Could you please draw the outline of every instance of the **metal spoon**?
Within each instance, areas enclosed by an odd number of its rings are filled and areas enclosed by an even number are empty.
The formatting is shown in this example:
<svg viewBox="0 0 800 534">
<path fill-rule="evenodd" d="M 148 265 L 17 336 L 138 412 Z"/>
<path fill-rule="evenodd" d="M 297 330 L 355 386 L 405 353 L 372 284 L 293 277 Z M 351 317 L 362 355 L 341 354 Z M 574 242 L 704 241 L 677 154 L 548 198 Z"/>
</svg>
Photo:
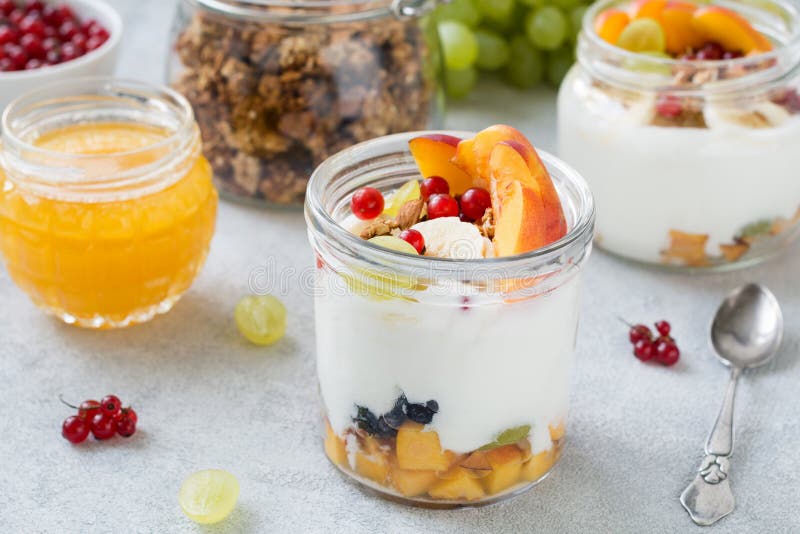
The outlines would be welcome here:
<svg viewBox="0 0 800 534">
<path fill-rule="evenodd" d="M 773 358 L 781 343 L 783 332 L 783 319 L 781 309 L 774 295 L 766 288 L 757 284 L 749 284 L 735 290 L 723 301 L 716 314 L 711 327 L 710 337 L 711 343 L 719 359 L 731 369 L 730 378 L 723 405 L 705 445 L 705 457 L 694 480 L 681 494 L 680 501 L 696 524 L 704 526 L 711 525 L 734 510 L 735 501 L 729 483 L 729 460 L 733 447 L 733 413 L 736 385 L 742 370 L 763 365 Z"/>
</svg>

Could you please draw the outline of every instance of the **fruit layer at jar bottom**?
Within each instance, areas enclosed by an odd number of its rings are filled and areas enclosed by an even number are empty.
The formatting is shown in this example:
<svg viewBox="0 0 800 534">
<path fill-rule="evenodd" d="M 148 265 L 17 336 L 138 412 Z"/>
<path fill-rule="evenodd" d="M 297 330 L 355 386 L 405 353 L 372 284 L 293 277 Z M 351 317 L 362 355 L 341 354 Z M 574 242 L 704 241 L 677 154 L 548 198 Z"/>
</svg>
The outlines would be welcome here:
<svg viewBox="0 0 800 534">
<path fill-rule="evenodd" d="M 208 162 L 201 156 L 184 177 L 164 189 L 143 196 L 129 195 L 117 201 L 91 202 L 59 200 L 36 195 L 0 173 L 0 246 L 11 278 L 31 296 L 36 303 L 59 314 L 68 313 L 78 321 L 102 319 L 113 322 L 125 322 L 135 314 L 178 296 L 188 288 L 204 261 L 214 229 L 217 199 Z M 137 153 L 132 151 L 151 146 L 169 135 L 167 130 L 129 123 L 77 124 L 48 132 L 31 141 L 38 147 L 59 153 L 107 156 L 127 152 L 132 154 L 115 158 L 115 173 L 154 162 L 152 152 Z"/>
<path fill-rule="evenodd" d="M 560 457 L 565 430 L 563 423 L 547 428 L 553 446 L 546 450 L 534 453 L 527 435 L 513 440 L 531 428 L 520 427 L 501 433 L 496 442 L 476 450 L 467 452 L 458 452 L 442 449 L 438 434 L 420 423 L 404 421 L 393 436 L 378 437 L 360 428 L 350 428 L 342 435 L 337 435 L 326 420 L 325 452 L 332 463 L 349 474 L 365 481 L 371 486 L 377 485 L 383 490 L 403 497 L 424 500 L 459 502 L 476 502 L 503 494 L 536 482 L 545 476 Z"/>
</svg>

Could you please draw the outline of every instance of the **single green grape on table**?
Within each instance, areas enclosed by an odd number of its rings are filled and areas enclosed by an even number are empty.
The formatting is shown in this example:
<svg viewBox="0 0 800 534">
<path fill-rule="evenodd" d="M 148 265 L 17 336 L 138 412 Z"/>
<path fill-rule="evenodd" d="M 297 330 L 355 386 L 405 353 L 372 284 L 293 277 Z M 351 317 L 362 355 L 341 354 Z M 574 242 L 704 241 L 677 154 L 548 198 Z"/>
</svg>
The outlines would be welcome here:
<svg viewBox="0 0 800 534">
<path fill-rule="evenodd" d="M 209 469 L 192 473 L 183 483 L 179 492 L 179 504 L 184 513 L 194 522 L 202 524 L 211 524 L 220 522 L 229 516 L 236 506 L 240 490 L 238 480 L 230 473 L 217 469 Z"/>
<path fill-rule="evenodd" d="M 574 49 L 584 14 L 591 0 L 454 0 L 437 8 L 433 18 L 438 26 L 446 70 L 444 84 L 447 94 L 452 98 L 460 98 L 469 94 L 480 76 L 497 76 L 513 87 L 527 90 L 543 82 L 556 88 L 574 62 Z"/>
<path fill-rule="evenodd" d="M 280 300 L 270 294 L 261 296 L 248 296 L 241 299 L 235 308 L 234 315 L 235 321 L 241 334 L 251 342 L 258 345 L 270 345 L 281 339 L 285 335 L 287 315 L 286 308 Z"/>
</svg>

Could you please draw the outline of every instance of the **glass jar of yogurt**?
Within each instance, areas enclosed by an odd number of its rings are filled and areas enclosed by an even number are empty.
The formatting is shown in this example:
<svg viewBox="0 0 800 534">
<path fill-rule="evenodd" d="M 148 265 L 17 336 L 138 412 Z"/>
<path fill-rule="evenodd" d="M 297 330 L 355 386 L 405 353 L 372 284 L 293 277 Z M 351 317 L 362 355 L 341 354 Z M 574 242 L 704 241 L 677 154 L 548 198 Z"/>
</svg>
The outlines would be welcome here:
<svg viewBox="0 0 800 534">
<path fill-rule="evenodd" d="M 563 446 L 578 315 L 580 276 L 591 249 L 594 221 L 593 201 L 587 185 L 577 173 L 552 155 L 539 152 L 560 196 L 568 228 L 567 236 L 543 248 L 521 255 L 497 258 L 460 259 L 413 256 L 377 246 L 346 229 L 353 192 L 367 185 L 387 193 L 421 176 L 409 151 L 408 142 L 420 132 L 383 137 L 354 146 L 328 159 L 312 175 L 305 203 L 310 242 L 317 256 L 315 292 L 318 378 L 325 413 L 324 446 L 327 456 L 343 473 L 388 498 L 425 506 L 449 507 L 485 504 L 522 492 L 546 477 L 559 457 Z"/>
<path fill-rule="evenodd" d="M 605 250 L 640 262 L 685 268 L 724 268 L 750 265 L 783 250 L 800 232 L 800 183 L 796 175 L 800 162 L 800 96 L 800 15 L 795 3 L 782 0 L 711 2 L 741 15 L 726 18 L 725 24 L 733 21 L 725 39 L 751 35 L 740 22 L 744 20 L 768 40 L 764 53 L 733 54 L 727 59 L 697 59 L 694 55 L 673 57 L 634 53 L 608 43 L 596 31 L 598 17 L 609 10 L 630 11 L 630 3 L 608 0 L 596 3 L 585 16 L 577 50 L 578 62 L 562 84 L 558 100 L 560 154 L 588 179 L 598 204 L 597 242 Z M 743 31 L 734 37 L 735 24 Z"/>
</svg>

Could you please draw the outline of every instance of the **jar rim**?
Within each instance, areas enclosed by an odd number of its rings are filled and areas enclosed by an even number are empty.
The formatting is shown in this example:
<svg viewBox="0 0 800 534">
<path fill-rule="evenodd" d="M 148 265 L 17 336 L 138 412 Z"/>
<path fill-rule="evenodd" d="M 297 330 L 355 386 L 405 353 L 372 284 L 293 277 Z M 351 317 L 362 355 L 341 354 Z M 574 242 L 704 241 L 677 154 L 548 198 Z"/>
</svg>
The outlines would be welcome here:
<svg viewBox="0 0 800 534">
<path fill-rule="evenodd" d="M 756 4 L 740 0 L 715 0 L 711 3 L 699 5 L 717 5 L 731 9 L 737 6 L 766 12 L 765 5 L 772 5 L 781 9 L 784 15 L 791 18 L 795 26 L 785 42 L 772 43 L 776 45 L 771 51 L 751 56 L 745 56 L 734 59 L 708 60 L 690 60 L 650 56 L 626 50 L 611 44 L 600 37 L 594 27 L 594 21 L 603 10 L 622 4 L 627 4 L 630 0 L 599 0 L 588 8 L 583 17 L 577 53 L 579 64 L 593 72 L 597 70 L 590 67 L 590 62 L 584 57 L 588 49 L 594 49 L 621 64 L 637 64 L 641 70 L 655 71 L 660 68 L 664 69 L 685 66 L 698 70 L 714 69 L 721 67 L 746 67 L 757 66 L 770 61 L 774 62 L 774 66 L 766 69 L 758 69 L 749 74 L 722 81 L 718 80 L 714 82 L 713 91 L 721 93 L 738 90 L 758 84 L 772 82 L 783 78 L 800 67 L 800 11 L 795 3 L 789 0 L 765 0 Z M 640 75 L 636 81 L 633 77 L 613 81 L 634 88 L 646 88 L 685 93 L 700 93 L 711 90 L 707 84 L 688 84 L 680 86 L 656 84 L 652 85 L 646 83 L 646 77 Z M 781 67 L 781 58 L 789 58 L 789 65 Z M 608 72 L 604 72 L 610 78 L 614 77 Z"/>
<path fill-rule="evenodd" d="M 322 194 L 337 170 L 349 167 L 359 154 L 380 143 L 390 144 L 395 143 L 407 146 L 407 140 L 423 135 L 440 134 L 464 138 L 474 136 L 476 132 L 439 130 L 429 130 L 388 135 L 360 143 L 331 156 L 316 168 L 309 181 L 306 197 L 305 217 L 310 230 L 320 223 L 337 244 L 357 252 L 367 259 L 373 259 L 380 263 L 396 265 L 401 270 L 443 274 L 456 271 L 469 277 L 470 273 L 481 272 L 485 269 L 513 269 L 530 268 L 532 263 L 539 265 L 549 263 L 560 256 L 573 245 L 584 243 L 582 247 L 588 246 L 593 238 L 595 214 L 595 206 L 593 196 L 586 181 L 577 171 L 562 160 L 543 150 L 536 150 L 547 168 L 557 170 L 569 185 L 575 188 L 577 200 L 577 219 L 564 237 L 544 247 L 526 253 L 513 256 L 471 259 L 440 258 L 425 256 L 415 256 L 380 247 L 363 239 L 344 228 L 328 211 L 322 201 Z"/>
<path fill-rule="evenodd" d="M 441 0 L 185 0 L 190 3 L 215 13 L 238 18 L 283 23 L 330 23 L 360 21 L 394 15 L 401 18 L 415 18 L 432 10 Z M 331 13 L 331 7 L 361 7 L 351 12 L 339 13 Z M 274 8 L 280 8 L 285 11 L 269 11 Z"/>
</svg>

